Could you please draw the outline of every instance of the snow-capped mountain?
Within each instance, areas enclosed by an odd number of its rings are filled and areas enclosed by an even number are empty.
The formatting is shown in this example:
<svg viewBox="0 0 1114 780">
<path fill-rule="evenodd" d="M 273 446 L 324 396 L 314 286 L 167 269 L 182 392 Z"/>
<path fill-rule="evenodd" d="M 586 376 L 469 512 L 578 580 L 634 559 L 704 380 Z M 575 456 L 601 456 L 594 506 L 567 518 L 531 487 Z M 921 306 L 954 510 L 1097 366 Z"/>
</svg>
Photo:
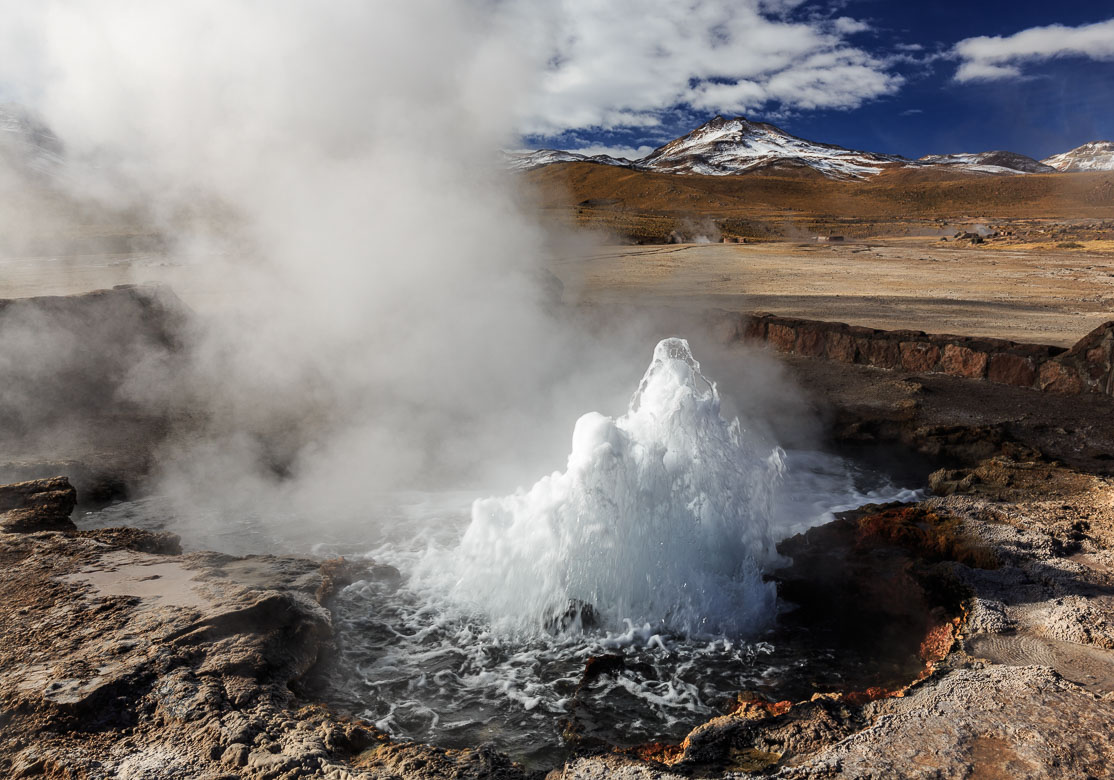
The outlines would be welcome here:
<svg viewBox="0 0 1114 780">
<path fill-rule="evenodd" d="M 531 152 L 504 152 L 508 167 L 514 170 L 528 170 L 559 162 L 589 162 L 624 167 L 629 167 L 633 164 L 631 160 L 604 155 L 588 156 L 572 152 L 557 150 L 544 149 Z"/>
<path fill-rule="evenodd" d="M 39 175 L 56 173 L 62 162 L 62 145 L 50 129 L 18 105 L 0 105 L 0 160 L 13 169 Z"/>
<path fill-rule="evenodd" d="M 919 158 L 917 162 L 925 164 L 955 166 L 967 171 L 995 174 L 1030 173 L 1054 173 L 1055 168 L 1024 155 L 1007 151 L 989 151 L 991 152 L 929 155 Z"/>
<path fill-rule="evenodd" d="M 656 149 L 644 158 L 632 160 L 604 155 L 588 156 L 567 151 L 545 150 L 507 154 L 508 166 L 516 170 L 528 170 L 559 162 L 588 162 L 663 173 L 714 175 L 733 175 L 778 168 L 809 168 L 834 179 L 864 179 L 890 169 L 944 170 L 987 175 L 1010 175 L 1089 170 L 1114 170 L 1114 142 L 1097 141 L 1042 161 L 1010 151 L 928 155 L 913 161 L 897 155 L 853 150 L 834 145 L 815 142 L 794 136 L 771 124 L 751 121 L 741 117 L 730 119 L 718 116 L 694 130 Z"/>
<path fill-rule="evenodd" d="M 1114 170 L 1114 142 L 1108 141 L 1095 141 L 1083 145 L 1069 151 L 1046 158 L 1042 162 L 1059 171 L 1101 171 Z"/>
<path fill-rule="evenodd" d="M 903 157 L 850 150 L 837 146 L 813 142 L 793 136 L 770 124 L 750 121 L 744 118 L 727 119 L 718 116 L 688 134 L 666 144 L 633 164 L 636 168 L 660 172 L 712 175 L 732 175 L 775 166 L 809 167 L 831 178 L 861 178 L 876 174 L 887 168 L 909 164 Z"/>
</svg>

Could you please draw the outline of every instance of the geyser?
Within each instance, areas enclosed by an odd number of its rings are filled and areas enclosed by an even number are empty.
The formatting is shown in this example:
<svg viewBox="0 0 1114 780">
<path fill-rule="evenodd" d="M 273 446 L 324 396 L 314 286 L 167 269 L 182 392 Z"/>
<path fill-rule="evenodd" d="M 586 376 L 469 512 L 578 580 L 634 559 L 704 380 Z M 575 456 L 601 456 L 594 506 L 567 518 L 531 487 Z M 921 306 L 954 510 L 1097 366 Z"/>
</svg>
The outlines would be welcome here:
<svg viewBox="0 0 1114 780">
<path fill-rule="evenodd" d="M 771 526 L 773 500 L 784 469 L 784 452 L 751 431 L 745 421 L 723 419 L 717 387 L 703 375 L 684 338 L 661 340 L 626 414 L 614 418 L 591 412 L 577 420 L 566 470 L 543 477 L 531 488 L 505 497 L 476 500 L 470 524 L 455 555 L 455 599 L 478 609 L 494 622 L 525 628 L 544 625 L 587 604 L 608 628 L 631 624 L 684 635 L 747 634 L 766 626 L 774 613 L 775 586 L 763 580 L 763 573 L 777 558 Z"/>
</svg>

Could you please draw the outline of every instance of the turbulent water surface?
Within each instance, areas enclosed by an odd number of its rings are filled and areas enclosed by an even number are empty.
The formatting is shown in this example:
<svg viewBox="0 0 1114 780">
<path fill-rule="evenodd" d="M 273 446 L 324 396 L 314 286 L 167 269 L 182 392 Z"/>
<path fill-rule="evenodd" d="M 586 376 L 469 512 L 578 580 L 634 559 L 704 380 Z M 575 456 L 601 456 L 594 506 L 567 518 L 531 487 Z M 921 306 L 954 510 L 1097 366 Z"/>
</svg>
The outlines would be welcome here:
<svg viewBox="0 0 1114 780">
<path fill-rule="evenodd" d="M 176 521 L 165 502 L 154 498 L 109 507 L 82 518 L 84 526 L 128 524 L 184 531 L 186 544 L 235 552 L 305 552 L 363 558 L 374 563 L 365 579 L 342 590 L 334 607 L 341 653 L 326 679 L 328 698 L 398 737 L 458 747 L 488 742 L 531 764 L 545 765 L 560 755 L 572 735 L 626 744 L 682 737 L 691 727 L 724 709 L 739 691 L 755 690 L 790 696 L 843 688 L 865 660 L 839 657 L 838 648 L 805 645 L 778 634 L 776 591 L 769 577 L 784 562 L 775 543 L 863 503 L 913 498 L 885 476 L 836 455 L 783 449 L 758 435 L 746 419 L 723 419 L 718 393 L 680 338 L 660 343 L 626 414 L 614 418 L 592 413 L 577 422 L 567 467 L 510 496 L 476 499 L 474 493 L 391 494 L 374 497 L 369 506 L 375 522 L 313 524 L 246 516 L 234 524 L 219 516 Z M 582 678 L 587 659 L 609 655 L 613 670 L 589 681 Z"/>
</svg>

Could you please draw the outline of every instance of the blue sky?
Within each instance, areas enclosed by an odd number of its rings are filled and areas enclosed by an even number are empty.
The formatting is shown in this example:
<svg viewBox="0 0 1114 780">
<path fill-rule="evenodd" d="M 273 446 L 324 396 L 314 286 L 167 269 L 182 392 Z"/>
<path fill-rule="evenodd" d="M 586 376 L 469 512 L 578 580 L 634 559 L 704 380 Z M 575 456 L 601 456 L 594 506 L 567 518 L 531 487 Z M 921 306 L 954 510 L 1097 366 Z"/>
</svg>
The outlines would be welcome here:
<svg viewBox="0 0 1114 780">
<path fill-rule="evenodd" d="M 636 153 L 684 133 L 718 113 L 772 122 L 795 135 L 843 146 L 915 157 L 925 154 L 1005 149 L 1041 158 L 1093 140 L 1114 139 L 1114 2 L 980 0 L 915 3 L 886 0 L 667 0 L 617 0 L 611 3 L 567 0 L 579 17 L 556 29 L 547 80 L 528 123 L 522 146 Z"/>
</svg>

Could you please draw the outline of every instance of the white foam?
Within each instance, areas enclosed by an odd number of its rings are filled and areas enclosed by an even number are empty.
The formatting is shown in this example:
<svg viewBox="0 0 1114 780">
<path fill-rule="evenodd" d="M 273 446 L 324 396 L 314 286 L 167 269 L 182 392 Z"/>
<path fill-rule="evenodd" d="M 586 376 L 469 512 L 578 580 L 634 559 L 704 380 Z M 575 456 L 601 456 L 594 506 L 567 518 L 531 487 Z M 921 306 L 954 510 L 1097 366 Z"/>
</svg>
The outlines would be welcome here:
<svg viewBox="0 0 1114 780">
<path fill-rule="evenodd" d="M 783 450 L 748 433 L 746 423 L 722 418 L 717 387 L 702 375 L 685 339 L 662 340 L 626 414 L 615 418 L 589 412 L 576 423 L 566 470 L 542 478 L 531 488 L 506 497 L 481 499 L 473 503 L 471 523 L 451 561 L 456 577 L 452 597 L 486 614 L 492 621 L 524 628 L 541 626 L 577 602 L 592 605 L 606 626 L 618 626 L 625 620 L 683 634 L 748 633 L 765 627 L 774 614 L 775 588 L 761 576 L 778 558 L 771 526 L 773 496 L 783 473 Z"/>
</svg>

